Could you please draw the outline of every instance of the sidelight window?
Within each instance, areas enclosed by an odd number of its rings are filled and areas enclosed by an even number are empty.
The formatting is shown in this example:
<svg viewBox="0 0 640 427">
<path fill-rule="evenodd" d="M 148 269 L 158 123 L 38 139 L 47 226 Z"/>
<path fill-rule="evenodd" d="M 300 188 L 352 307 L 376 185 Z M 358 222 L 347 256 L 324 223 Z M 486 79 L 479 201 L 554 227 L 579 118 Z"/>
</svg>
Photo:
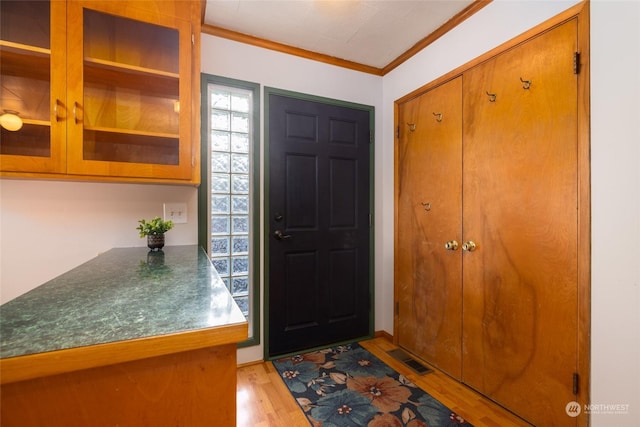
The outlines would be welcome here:
<svg viewBox="0 0 640 427">
<path fill-rule="evenodd" d="M 200 204 L 205 205 L 207 213 L 201 205 L 200 239 L 217 271 L 250 324 L 250 343 L 257 344 L 258 332 L 259 246 L 258 233 L 259 201 L 259 85 L 251 83 L 207 75 L 203 75 L 202 83 L 204 114 L 202 118 L 203 130 L 202 181 L 200 191 Z"/>
</svg>

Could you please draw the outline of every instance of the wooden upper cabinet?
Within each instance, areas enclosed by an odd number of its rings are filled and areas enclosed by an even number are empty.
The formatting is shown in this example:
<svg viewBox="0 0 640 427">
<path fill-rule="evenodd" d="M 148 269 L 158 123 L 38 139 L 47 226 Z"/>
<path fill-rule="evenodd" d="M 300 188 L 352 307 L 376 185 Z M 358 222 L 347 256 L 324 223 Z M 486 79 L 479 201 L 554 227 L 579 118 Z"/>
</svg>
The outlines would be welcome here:
<svg viewBox="0 0 640 427">
<path fill-rule="evenodd" d="M 41 166 L 33 161 L 36 154 L 21 149 L 21 131 L 12 132 L 12 153 L 5 149 L 5 134 L 10 133 L 3 130 L 2 167 L 4 175 L 17 175 L 9 172 L 57 173 L 69 178 L 96 180 L 117 180 L 149 182 L 199 183 L 199 134 L 196 130 L 194 114 L 200 113 L 193 101 L 199 89 L 193 70 L 193 56 L 197 54 L 191 8 L 194 2 L 142 1 L 70 1 L 64 2 L 42 2 L 42 9 L 50 9 L 50 74 L 39 79 L 49 86 L 50 110 L 45 112 L 50 125 L 50 136 L 30 137 L 29 141 L 37 141 L 41 145 L 49 144 L 49 153 L 42 147 L 39 155 L 49 154 Z M 5 51 L 13 50 L 3 31 L 3 79 L 13 71 L 4 67 Z M 30 98 L 30 82 L 20 82 L 16 85 Z M 38 3 L 34 2 L 3 2 L 3 16 L 6 3 Z M 4 162 L 10 155 L 12 162 Z M 3 109 L 5 91 L 3 86 Z"/>
<path fill-rule="evenodd" d="M 64 27 L 67 5 L 63 2 L 31 1 L 2 1 L 0 5 L 0 77 L 2 82 L 0 96 L 0 114 L 11 114 L 20 117 L 23 126 L 15 132 L 1 127 L 0 148 L 0 167 L 2 171 L 20 172 L 63 173 L 65 169 L 66 147 L 66 128 L 64 107 L 66 102 L 65 54 L 66 36 Z"/>
<path fill-rule="evenodd" d="M 191 89 L 190 78 L 191 26 L 189 22 L 160 14 L 151 14 L 143 8 L 117 8 L 110 2 L 80 2 L 70 1 L 68 13 L 68 59 L 69 69 L 68 98 L 71 115 L 69 123 L 69 137 L 68 172 L 72 174 L 187 179 L 191 177 L 191 145 L 187 143 L 191 140 Z"/>
</svg>

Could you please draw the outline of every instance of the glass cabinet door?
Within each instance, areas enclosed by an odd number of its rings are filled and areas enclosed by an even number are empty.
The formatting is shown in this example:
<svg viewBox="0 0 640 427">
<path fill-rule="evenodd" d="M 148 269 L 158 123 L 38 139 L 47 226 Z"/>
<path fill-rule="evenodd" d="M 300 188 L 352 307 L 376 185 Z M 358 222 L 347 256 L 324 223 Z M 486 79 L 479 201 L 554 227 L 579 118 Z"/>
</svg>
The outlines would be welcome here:
<svg viewBox="0 0 640 427">
<path fill-rule="evenodd" d="M 191 175 L 190 106 L 190 22 L 154 16 L 153 23 L 145 21 L 145 16 L 134 9 L 114 13 L 105 6 L 106 10 L 95 10 L 94 5 L 71 2 L 68 23 L 79 23 L 69 28 L 69 94 L 70 110 L 69 149 L 69 173 L 112 176 L 189 179 Z"/>
<path fill-rule="evenodd" d="M 0 162 L 2 171 L 15 172 L 47 172 L 56 173 L 64 171 L 66 139 L 65 133 L 66 119 L 65 101 L 66 85 L 64 72 L 65 66 L 65 21 L 66 7 L 64 2 L 34 1 L 1 1 L 0 6 L 0 72 L 1 76 L 0 109 Z"/>
</svg>

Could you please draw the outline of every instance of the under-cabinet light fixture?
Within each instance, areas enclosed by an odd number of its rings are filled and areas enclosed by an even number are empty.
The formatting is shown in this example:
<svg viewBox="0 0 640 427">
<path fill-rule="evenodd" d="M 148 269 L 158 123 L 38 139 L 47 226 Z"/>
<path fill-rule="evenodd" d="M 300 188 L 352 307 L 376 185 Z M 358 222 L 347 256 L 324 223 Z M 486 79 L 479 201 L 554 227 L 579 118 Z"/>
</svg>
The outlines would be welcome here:
<svg viewBox="0 0 640 427">
<path fill-rule="evenodd" d="M 19 116 L 17 111 L 11 110 L 4 110 L 4 113 L 0 117 L 0 125 L 4 128 L 9 131 L 17 131 L 21 129 L 23 125 L 23 121 Z"/>
</svg>

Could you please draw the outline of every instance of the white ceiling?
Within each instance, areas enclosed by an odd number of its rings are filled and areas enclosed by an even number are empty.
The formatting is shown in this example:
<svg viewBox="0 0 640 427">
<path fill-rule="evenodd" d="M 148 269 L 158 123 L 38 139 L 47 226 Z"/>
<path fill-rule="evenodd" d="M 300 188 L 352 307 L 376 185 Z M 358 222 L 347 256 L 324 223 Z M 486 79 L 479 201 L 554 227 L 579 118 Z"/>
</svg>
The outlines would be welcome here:
<svg viewBox="0 0 640 427">
<path fill-rule="evenodd" d="M 302 49 L 378 68 L 383 68 L 471 4 L 475 0 L 206 0 L 204 23 L 217 27 Z"/>
</svg>

